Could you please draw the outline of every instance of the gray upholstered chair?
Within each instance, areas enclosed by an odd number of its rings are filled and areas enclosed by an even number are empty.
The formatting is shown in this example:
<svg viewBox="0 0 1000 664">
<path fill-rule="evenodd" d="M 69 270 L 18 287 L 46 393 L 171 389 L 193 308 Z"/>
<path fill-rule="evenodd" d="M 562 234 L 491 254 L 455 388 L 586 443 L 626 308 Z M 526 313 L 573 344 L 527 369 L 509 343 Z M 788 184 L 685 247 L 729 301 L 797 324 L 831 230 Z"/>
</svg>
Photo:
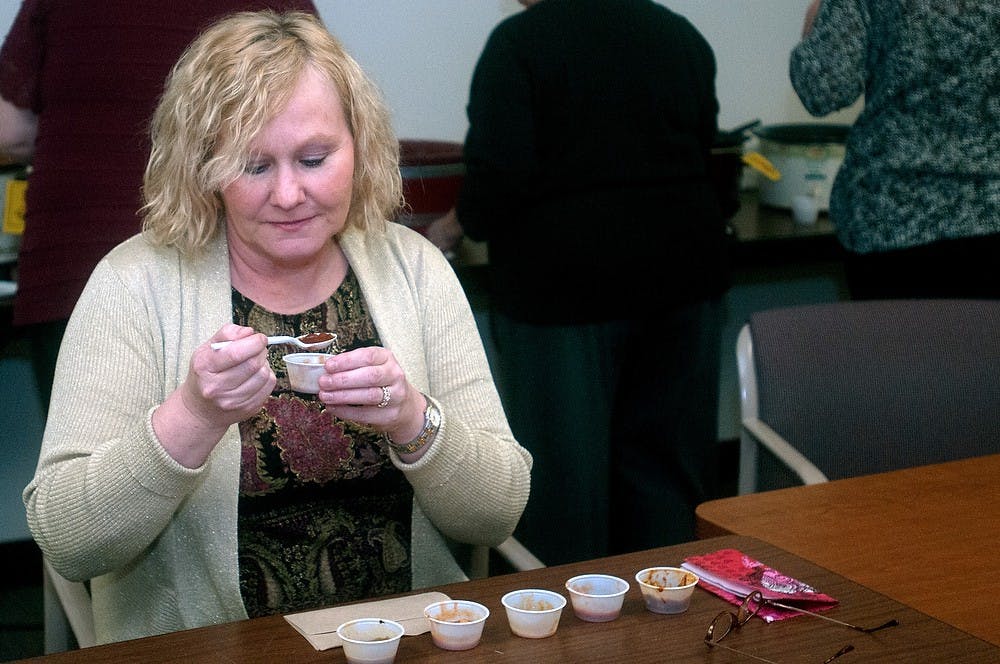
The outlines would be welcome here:
<svg viewBox="0 0 1000 664">
<path fill-rule="evenodd" d="M 964 300 L 897 300 L 835 303 L 781 308 L 753 313 L 738 337 L 737 356 L 741 395 L 740 494 L 1000 452 L 1000 301 Z"/>
</svg>

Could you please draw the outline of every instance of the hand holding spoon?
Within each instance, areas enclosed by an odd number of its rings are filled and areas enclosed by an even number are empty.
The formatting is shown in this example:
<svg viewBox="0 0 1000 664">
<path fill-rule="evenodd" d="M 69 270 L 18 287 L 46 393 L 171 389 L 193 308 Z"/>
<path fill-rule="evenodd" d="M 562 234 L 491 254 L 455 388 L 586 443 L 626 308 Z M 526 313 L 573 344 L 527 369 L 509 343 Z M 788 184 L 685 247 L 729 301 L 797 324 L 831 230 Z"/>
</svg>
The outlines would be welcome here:
<svg viewBox="0 0 1000 664">
<path fill-rule="evenodd" d="M 286 344 L 290 344 L 306 350 L 318 350 L 326 348 L 335 343 L 337 339 L 337 334 L 328 332 L 321 332 L 304 334 L 298 337 L 284 336 L 271 336 L 267 337 L 267 345 Z M 227 346 L 231 341 L 220 341 L 211 344 L 212 349 L 217 350 Z"/>
</svg>

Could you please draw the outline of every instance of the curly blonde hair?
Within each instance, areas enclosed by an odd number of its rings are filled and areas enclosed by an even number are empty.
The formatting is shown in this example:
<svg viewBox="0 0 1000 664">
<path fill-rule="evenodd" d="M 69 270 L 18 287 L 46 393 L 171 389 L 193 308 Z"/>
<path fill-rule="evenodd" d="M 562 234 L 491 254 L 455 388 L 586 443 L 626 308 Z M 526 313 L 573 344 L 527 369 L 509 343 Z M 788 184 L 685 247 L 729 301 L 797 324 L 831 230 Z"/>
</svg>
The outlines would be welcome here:
<svg viewBox="0 0 1000 664">
<path fill-rule="evenodd" d="M 398 142 L 380 92 L 317 17 L 305 12 L 240 12 L 217 21 L 190 44 L 172 70 L 150 126 L 152 148 L 144 178 L 143 230 L 154 244 L 173 246 L 183 253 L 196 253 L 217 234 L 226 214 L 220 192 L 242 173 L 250 158 L 250 144 L 269 120 L 282 110 L 305 67 L 312 66 L 329 76 L 339 95 L 355 147 L 352 199 L 345 227 L 382 231 L 403 205 Z"/>
</svg>

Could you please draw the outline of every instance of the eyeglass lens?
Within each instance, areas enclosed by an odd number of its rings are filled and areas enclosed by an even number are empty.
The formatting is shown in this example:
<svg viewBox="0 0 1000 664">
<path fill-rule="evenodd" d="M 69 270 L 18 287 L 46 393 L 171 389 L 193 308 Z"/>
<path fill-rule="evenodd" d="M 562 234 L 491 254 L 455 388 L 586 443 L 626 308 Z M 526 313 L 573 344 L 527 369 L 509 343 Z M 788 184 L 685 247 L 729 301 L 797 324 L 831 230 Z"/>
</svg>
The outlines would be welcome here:
<svg viewBox="0 0 1000 664">
<path fill-rule="evenodd" d="M 706 644 L 710 647 L 718 647 L 745 657 L 771 664 L 778 664 L 773 661 L 720 643 L 733 629 L 742 626 L 749 618 L 743 620 L 730 612 L 725 611 L 718 614 L 712 621 L 709 626 L 704 639 Z M 743 612 L 741 607 L 741 616 Z"/>
</svg>

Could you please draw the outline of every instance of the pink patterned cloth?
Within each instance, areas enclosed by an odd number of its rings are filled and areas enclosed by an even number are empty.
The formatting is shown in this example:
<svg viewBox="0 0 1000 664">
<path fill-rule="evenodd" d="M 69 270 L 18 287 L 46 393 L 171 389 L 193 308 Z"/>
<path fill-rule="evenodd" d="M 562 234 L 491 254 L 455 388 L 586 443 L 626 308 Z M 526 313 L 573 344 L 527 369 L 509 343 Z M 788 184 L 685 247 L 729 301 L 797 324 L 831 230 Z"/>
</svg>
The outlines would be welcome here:
<svg viewBox="0 0 1000 664">
<path fill-rule="evenodd" d="M 681 565 L 699 576 L 699 586 L 737 606 L 753 591 L 760 591 L 764 599 L 799 607 L 809 611 L 817 611 L 831 608 L 837 604 L 837 600 L 818 591 L 808 584 L 783 574 L 735 549 L 722 549 L 714 552 L 686 558 Z M 767 622 L 771 622 L 802 614 L 798 612 L 766 604 L 761 606 L 757 615 Z"/>
</svg>

